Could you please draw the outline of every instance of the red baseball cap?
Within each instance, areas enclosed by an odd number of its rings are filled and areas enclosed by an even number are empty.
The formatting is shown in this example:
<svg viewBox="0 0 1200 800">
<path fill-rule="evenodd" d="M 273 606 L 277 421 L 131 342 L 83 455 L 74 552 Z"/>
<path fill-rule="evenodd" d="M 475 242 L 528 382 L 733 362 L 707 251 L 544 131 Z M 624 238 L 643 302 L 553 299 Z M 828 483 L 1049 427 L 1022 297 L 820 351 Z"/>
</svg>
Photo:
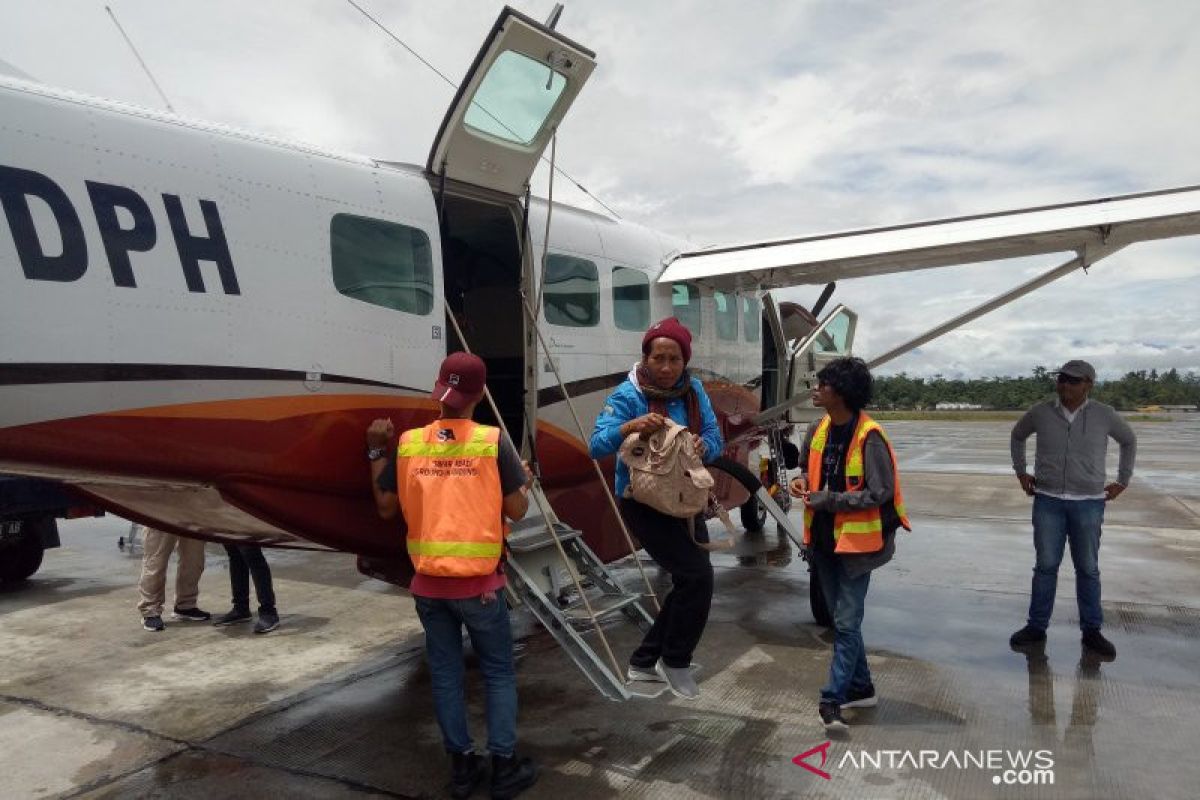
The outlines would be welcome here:
<svg viewBox="0 0 1200 800">
<path fill-rule="evenodd" d="M 440 367 L 438 378 L 431 397 L 453 409 L 460 410 L 483 397 L 486 379 L 486 364 L 477 356 L 464 352 L 457 352 L 446 357 Z"/>
<path fill-rule="evenodd" d="M 688 328 L 675 317 L 669 317 L 652 324 L 645 334 L 642 343 L 642 351 L 644 355 L 649 353 L 653 340 L 657 338 L 667 338 L 676 342 L 679 346 L 685 364 L 690 363 L 692 335 Z"/>
</svg>

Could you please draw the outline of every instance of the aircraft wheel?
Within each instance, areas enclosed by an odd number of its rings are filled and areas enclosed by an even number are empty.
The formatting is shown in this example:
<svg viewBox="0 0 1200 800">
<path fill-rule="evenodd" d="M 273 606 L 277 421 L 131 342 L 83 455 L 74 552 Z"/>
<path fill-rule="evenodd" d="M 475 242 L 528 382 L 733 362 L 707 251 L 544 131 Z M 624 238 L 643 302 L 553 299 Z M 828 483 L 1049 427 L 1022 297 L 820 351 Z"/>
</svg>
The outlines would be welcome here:
<svg viewBox="0 0 1200 800">
<path fill-rule="evenodd" d="M 43 549 L 41 532 L 43 527 L 54 524 L 53 518 L 38 518 L 24 521 L 21 532 L 15 536 L 0 541 L 0 582 L 13 583 L 25 580 L 37 572 L 43 560 Z"/>
<path fill-rule="evenodd" d="M 810 607 L 813 617 L 817 624 L 827 628 L 833 628 L 832 616 L 826 602 L 820 584 L 817 572 L 810 567 L 809 574 L 809 585 Z"/>
</svg>

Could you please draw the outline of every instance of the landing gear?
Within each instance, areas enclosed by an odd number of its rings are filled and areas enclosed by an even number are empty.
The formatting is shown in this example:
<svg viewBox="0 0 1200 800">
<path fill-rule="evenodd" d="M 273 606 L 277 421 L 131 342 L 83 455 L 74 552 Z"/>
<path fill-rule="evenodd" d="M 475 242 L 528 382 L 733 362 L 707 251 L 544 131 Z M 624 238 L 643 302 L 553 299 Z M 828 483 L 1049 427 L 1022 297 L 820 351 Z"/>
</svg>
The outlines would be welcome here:
<svg viewBox="0 0 1200 800">
<path fill-rule="evenodd" d="M 0 583 L 16 583 L 31 577 L 40 567 L 43 557 L 43 531 L 48 528 L 54 529 L 56 524 L 54 519 L 49 517 L 0 522 Z"/>
</svg>

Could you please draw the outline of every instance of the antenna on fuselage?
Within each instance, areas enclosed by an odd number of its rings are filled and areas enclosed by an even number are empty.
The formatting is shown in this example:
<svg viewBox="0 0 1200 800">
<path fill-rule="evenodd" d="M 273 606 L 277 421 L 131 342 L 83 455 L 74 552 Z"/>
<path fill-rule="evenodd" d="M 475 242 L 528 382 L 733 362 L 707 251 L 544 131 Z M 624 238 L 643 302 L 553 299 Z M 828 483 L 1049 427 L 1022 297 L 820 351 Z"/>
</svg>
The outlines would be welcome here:
<svg viewBox="0 0 1200 800">
<path fill-rule="evenodd" d="M 139 52 L 133 42 L 124 30 L 112 9 L 106 5 L 105 9 L 137 60 L 162 100 L 164 104 L 171 113 L 175 113 L 175 110 L 159 84 L 154 77 L 148 66 L 142 58 Z"/>
</svg>

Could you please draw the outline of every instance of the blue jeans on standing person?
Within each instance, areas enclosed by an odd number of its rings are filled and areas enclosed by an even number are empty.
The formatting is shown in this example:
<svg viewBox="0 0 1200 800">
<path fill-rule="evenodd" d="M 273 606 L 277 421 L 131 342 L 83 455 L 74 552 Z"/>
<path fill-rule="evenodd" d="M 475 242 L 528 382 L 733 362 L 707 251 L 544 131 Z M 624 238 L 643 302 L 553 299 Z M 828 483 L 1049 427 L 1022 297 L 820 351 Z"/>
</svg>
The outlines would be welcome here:
<svg viewBox="0 0 1200 800">
<path fill-rule="evenodd" d="M 426 654 L 430 670 L 436 718 L 441 729 L 446 751 L 452 754 L 473 752 L 466 710 L 462 628 L 466 628 L 479 661 L 486 688 L 486 711 L 488 734 L 488 750 L 492 756 L 513 757 L 516 743 L 517 699 L 513 647 L 508 609 L 502 592 L 497 592 L 497 599 L 484 605 L 478 597 L 456 600 L 415 597 L 416 609 L 425 631 Z"/>
<path fill-rule="evenodd" d="M 1068 500 L 1035 493 L 1032 514 L 1036 563 L 1033 576 L 1028 625 L 1043 631 L 1049 626 L 1054 605 L 1059 567 L 1063 559 L 1065 545 L 1069 542 L 1076 579 L 1076 592 L 1081 630 L 1100 629 L 1103 621 L 1098 553 L 1105 507 L 1104 499 Z"/>
<path fill-rule="evenodd" d="M 865 643 L 861 634 L 861 625 L 865 610 L 865 598 L 869 587 L 870 571 L 852 579 L 847 573 L 841 556 L 813 547 L 811 563 L 820 585 L 828 609 L 833 619 L 835 635 L 834 647 L 827 684 L 821 689 L 820 702 L 846 703 L 849 692 L 864 692 L 872 687 L 872 680 L 866 657 Z"/>
</svg>

